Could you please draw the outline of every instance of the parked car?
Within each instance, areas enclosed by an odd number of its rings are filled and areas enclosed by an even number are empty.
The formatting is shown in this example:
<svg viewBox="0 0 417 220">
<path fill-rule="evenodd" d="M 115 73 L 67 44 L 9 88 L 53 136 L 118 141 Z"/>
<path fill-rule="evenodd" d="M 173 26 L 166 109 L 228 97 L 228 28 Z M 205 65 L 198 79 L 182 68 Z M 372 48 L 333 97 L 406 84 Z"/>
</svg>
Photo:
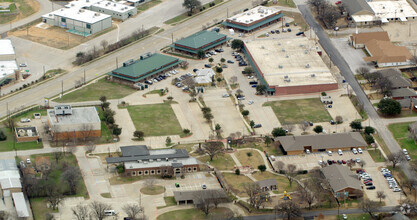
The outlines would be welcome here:
<svg viewBox="0 0 417 220">
<path fill-rule="evenodd" d="M 344 160 L 342 160 L 342 163 L 344 164 L 348 163 Z"/>
<path fill-rule="evenodd" d="M 31 159 L 29 158 L 27 158 L 26 161 L 27 164 L 31 164 Z"/>
<path fill-rule="evenodd" d="M 334 120 L 330 120 L 330 124 L 333 125 L 335 124 Z"/>
<path fill-rule="evenodd" d="M 275 33 L 278 34 L 281 32 L 277 29 L 276 31 L 275 29 Z"/>
<path fill-rule="evenodd" d="M 304 35 L 304 33 L 305 32 L 301 31 L 297 33 L 296 32 L 296 36 Z"/>
<path fill-rule="evenodd" d="M 306 149 L 306 154 L 310 154 L 311 153 L 309 149 Z"/>
<path fill-rule="evenodd" d="M 409 155 L 405 155 L 406 160 L 409 161 L 411 160 L 411 157 Z"/>
<path fill-rule="evenodd" d="M 251 105 L 255 102 L 253 100 L 249 100 L 248 104 Z"/>
<path fill-rule="evenodd" d="M 343 154 L 342 150 L 340 149 L 339 148 L 338 153 L 341 157 Z"/>
<path fill-rule="evenodd" d="M 310 121 L 307 123 L 311 126 L 313 126 L 314 125 L 312 121 Z"/>
<path fill-rule="evenodd" d="M 202 189 L 207 189 L 207 185 L 206 184 L 202 184 Z"/>
<path fill-rule="evenodd" d="M 331 165 L 334 163 L 330 160 L 328 160 L 328 164 Z"/>
<path fill-rule="evenodd" d="M 211 68 L 211 65 L 209 64 L 205 64 L 204 67 L 209 68 Z"/>
<path fill-rule="evenodd" d="M 353 147 L 352 151 L 354 154 L 358 154 L 358 152 L 355 147 L 354 149 Z"/>
<path fill-rule="evenodd" d="M 235 62 L 232 60 L 227 60 L 227 63 L 229 63 L 233 64 Z"/>
<path fill-rule="evenodd" d="M 336 1 L 335 4 L 338 5 L 342 3 L 342 1 Z"/>
<path fill-rule="evenodd" d="M 368 190 L 374 190 L 376 187 L 372 185 L 373 186 L 369 186 L 365 188 Z"/>
<path fill-rule="evenodd" d="M 225 93 L 221 96 L 224 98 L 226 98 L 230 96 L 229 94 Z"/>
<path fill-rule="evenodd" d="M 408 155 L 408 153 L 407 149 L 402 149 L 402 152 L 406 155 Z"/>
<path fill-rule="evenodd" d="M 275 34 L 275 31 L 273 30 L 269 31 L 272 33 L 270 34 Z"/>
<path fill-rule="evenodd" d="M 178 188 L 180 187 L 180 184 L 179 183 L 175 183 L 175 187 Z"/>
<path fill-rule="evenodd" d="M 337 160 L 338 165 L 339 164 L 342 164 L 342 161 L 341 160 Z"/>
<path fill-rule="evenodd" d="M 288 27 L 291 25 L 289 23 L 285 23 L 285 26 Z"/>
<path fill-rule="evenodd" d="M 393 189 L 393 192 L 401 192 L 401 189 L 397 187 Z"/>
<path fill-rule="evenodd" d="M 255 128 L 259 128 L 263 126 L 260 124 L 256 124 L 252 127 Z"/>
<path fill-rule="evenodd" d="M 332 156 L 332 151 L 329 151 L 327 152 L 329 156 Z"/>
<path fill-rule="evenodd" d="M 362 154 L 363 152 L 361 148 L 358 148 L 357 150 L 359 154 Z"/>
<path fill-rule="evenodd" d="M 288 28 L 287 31 L 290 32 L 292 31 L 291 28 Z"/>
<path fill-rule="evenodd" d="M 32 121 L 28 118 L 23 118 L 19 121 L 22 123 L 27 123 Z"/>
<path fill-rule="evenodd" d="M 23 63 L 22 63 L 18 66 L 21 67 L 27 67 L 27 64 Z"/>
</svg>

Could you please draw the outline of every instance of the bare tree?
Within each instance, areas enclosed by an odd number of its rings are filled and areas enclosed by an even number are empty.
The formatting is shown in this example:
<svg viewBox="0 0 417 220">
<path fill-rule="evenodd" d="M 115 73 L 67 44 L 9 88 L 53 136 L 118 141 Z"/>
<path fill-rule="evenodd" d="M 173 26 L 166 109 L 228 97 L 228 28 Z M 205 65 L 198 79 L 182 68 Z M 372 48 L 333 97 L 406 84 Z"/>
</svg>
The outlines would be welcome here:
<svg viewBox="0 0 417 220">
<path fill-rule="evenodd" d="M 362 67 L 360 67 L 356 69 L 356 73 L 361 74 L 359 75 L 364 76 L 366 74 L 370 73 L 370 69 L 368 67 L 364 66 Z"/>
<path fill-rule="evenodd" d="M 238 138 L 239 139 L 242 135 L 242 133 L 238 131 L 234 134 L 236 134 L 236 138 Z"/>
<path fill-rule="evenodd" d="M 194 89 L 195 87 L 195 82 L 193 78 L 194 77 L 187 77 L 186 79 L 182 81 L 183 84 L 187 86 L 191 89 Z"/>
<path fill-rule="evenodd" d="M 79 131 L 81 135 L 81 139 L 82 137 L 83 141 L 86 141 L 92 134 L 93 130 L 93 126 L 90 124 L 83 124 L 81 127 L 80 131 Z"/>
<path fill-rule="evenodd" d="M 304 132 L 309 128 L 309 124 L 303 121 L 304 122 L 300 122 L 298 125 L 299 128 Z"/>
<path fill-rule="evenodd" d="M 377 212 L 377 211 L 380 206 L 380 204 L 374 201 L 372 201 L 368 199 L 363 199 L 360 204 L 360 208 L 366 213 L 367 213 L 372 217 L 370 218 L 374 218 L 374 213 Z"/>
<path fill-rule="evenodd" d="M 285 124 L 287 125 L 283 125 L 283 128 L 287 130 L 288 130 L 289 134 L 290 133 L 294 130 L 295 126 L 294 124 Z"/>
<path fill-rule="evenodd" d="M 363 160 L 362 159 L 359 163 L 359 164 L 361 167 L 362 169 L 366 164 L 367 163 Z"/>
<path fill-rule="evenodd" d="M 72 195 L 76 194 L 79 182 L 80 181 L 82 177 L 79 169 L 77 168 L 79 167 L 71 166 L 70 167 L 66 167 L 68 168 L 62 173 L 62 178 L 67 184 L 69 188 L 70 192 L 71 196 Z"/>
<path fill-rule="evenodd" d="M 203 145 L 203 148 L 209 156 L 210 157 L 210 161 L 212 161 L 214 157 L 215 156 L 221 153 L 224 149 L 221 142 L 208 142 Z"/>
<path fill-rule="evenodd" d="M 78 205 L 74 207 L 71 209 L 74 216 L 77 220 L 87 220 L 89 217 L 89 209 L 87 205 L 78 204 Z"/>
<path fill-rule="evenodd" d="M 275 164 L 275 165 L 280 171 L 284 169 L 285 167 L 285 163 L 282 161 L 277 161 Z"/>
<path fill-rule="evenodd" d="M 206 216 L 209 214 L 211 206 L 211 202 L 208 195 L 207 196 L 207 191 L 199 191 L 194 194 L 194 196 L 197 208 L 204 212 Z"/>
<path fill-rule="evenodd" d="M 129 219 L 136 220 L 143 219 L 139 217 L 139 214 L 144 212 L 144 211 L 143 207 L 139 206 L 140 205 L 135 203 L 133 204 L 128 204 L 122 207 L 123 211 L 126 213 L 129 218 Z"/>
<path fill-rule="evenodd" d="M 106 216 L 105 214 L 105 210 L 111 210 L 112 208 L 112 206 L 111 205 L 96 201 L 94 201 L 90 203 L 90 207 L 92 211 L 91 212 L 92 216 L 93 216 L 99 220 L 103 220 Z"/>
<path fill-rule="evenodd" d="M 311 206 L 314 201 L 316 197 L 315 193 L 311 190 L 309 190 L 313 188 L 313 184 L 311 181 L 311 179 L 308 180 L 308 181 L 303 184 L 299 184 L 298 189 L 298 191 L 301 195 L 301 199 L 308 203 L 309 207 L 310 210 L 311 208 Z"/>
<path fill-rule="evenodd" d="M 380 91 L 381 94 L 386 95 L 390 95 L 391 93 L 392 87 L 392 83 L 388 78 L 384 77 L 381 76 L 383 75 L 379 72 L 377 72 L 377 77 L 378 75 L 376 82 L 376 86 Z"/>
<path fill-rule="evenodd" d="M 337 115 L 335 119 L 337 124 L 339 124 L 343 122 L 343 117 L 339 115 L 338 116 Z"/>
<path fill-rule="evenodd" d="M 96 146 L 94 143 L 94 142 L 89 141 L 85 146 L 85 149 L 86 153 L 91 153 L 95 150 Z"/>
<path fill-rule="evenodd" d="M 380 203 L 383 201 L 381 200 L 386 198 L 386 196 L 384 192 L 385 191 L 377 191 L 377 198 L 381 199 L 380 200 Z"/>
<path fill-rule="evenodd" d="M 6 211 L 0 211 L 0 220 L 9 220 L 11 217 L 10 213 Z"/>
<path fill-rule="evenodd" d="M 290 186 L 291 186 L 295 176 L 297 175 L 297 166 L 293 164 L 287 164 L 287 166 L 285 170 L 285 175 L 289 182 Z"/>
<path fill-rule="evenodd" d="M 100 43 L 100 44 L 103 48 L 103 52 L 104 50 L 105 52 L 108 45 L 108 41 L 106 40 L 102 40 Z"/>
<path fill-rule="evenodd" d="M 63 156 L 63 152 L 59 149 L 57 149 L 53 151 L 53 158 L 54 158 L 56 163 L 58 163 L 60 159 L 62 159 L 64 155 Z"/>
<path fill-rule="evenodd" d="M 392 163 L 393 168 L 395 168 L 397 164 L 401 163 L 401 162 L 405 161 L 405 157 L 403 153 L 400 151 L 396 152 L 395 152 L 388 155 L 388 161 Z"/>
<path fill-rule="evenodd" d="M 258 209 L 265 200 L 261 199 L 260 196 L 260 195 L 262 191 L 260 187 L 257 183 L 244 183 L 243 186 L 246 193 L 249 197 L 249 201 L 250 205 Z"/>
<path fill-rule="evenodd" d="M 156 182 L 156 179 L 152 178 L 150 179 L 146 179 L 145 184 L 147 187 L 154 187 Z"/>
<path fill-rule="evenodd" d="M 301 214 L 301 210 L 299 206 L 292 200 L 288 200 L 286 201 L 281 203 L 275 206 L 274 210 L 275 208 L 276 213 L 280 213 L 285 216 L 289 220 L 294 217 L 299 217 Z"/>
<path fill-rule="evenodd" d="M 231 84 L 235 84 L 237 81 L 237 76 L 233 76 L 229 79 L 230 83 Z"/>
<path fill-rule="evenodd" d="M 320 14 L 320 9 L 322 9 L 323 5 L 327 2 L 324 0 L 308 0 L 308 4 L 318 13 L 316 14 Z"/>
<path fill-rule="evenodd" d="M 47 194 L 49 194 L 48 195 L 46 199 L 49 204 L 50 204 L 52 209 L 55 210 L 59 207 L 58 206 L 61 202 L 63 198 L 63 195 L 60 188 L 57 186 L 49 190 Z"/>
</svg>

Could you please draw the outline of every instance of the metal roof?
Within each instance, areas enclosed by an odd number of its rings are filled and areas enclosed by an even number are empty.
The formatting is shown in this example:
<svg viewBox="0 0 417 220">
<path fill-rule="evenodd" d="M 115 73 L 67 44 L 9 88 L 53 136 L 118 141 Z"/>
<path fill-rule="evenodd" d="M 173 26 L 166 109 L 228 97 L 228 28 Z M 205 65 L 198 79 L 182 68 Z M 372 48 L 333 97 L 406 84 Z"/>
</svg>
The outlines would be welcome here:
<svg viewBox="0 0 417 220">
<path fill-rule="evenodd" d="M 374 14 L 374 12 L 367 2 L 365 1 L 367 0 L 342 0 L 343 4 L 351 16 L 356 14 L 357 13 L 362 11 L 369 12 L 369 14 Z"/>
<path fill-rule="evenodd" d="M 417 95 L 416 91 L 408 88 L 401 88 L 399 89 L 395 89 L 391 91 L 391 97 L 412 97 L 417 96 Z"/>
<path fill-rule="evenodd" d="M 18 217 L 22 218 L 26 218 L 29 217 L 29 213 L 26 201 L 22 192 L 17 192 L 19 193 L 12 193 L 12 196 L 15 206 Z"/>
<path fill-rule="evenodd" d="M 5 190 L 5 189 L 18 188 L 22 188 L 21 181 L 20 183 L 20 178 L 13 177 L 3 178 L 3 176 L 0 180 L 0 184 L 2 189 Z"/>
<path fill-rule="evenodd" d="M 134 146 L 128 146 L 120 147 L 121 151 L 123 157 L 138 156 L 149 155 L 149 151 L 147 147 L 148 146 L 142 145 L 136 145 Z"/>
<path fill-rule="evenodd" d="M 256 182 L 261 188 L 273 186 L 276 186 L 277 184 L 277 183 L 276 179 L 267 179 L 265 180 L 261 180 Z"/>
<path fill-rule="evenodd" d="M 221 39 L 226 37 L 226 35 L 213 31 L 208 31 L 204 30 L 199 32 L 198 32 L 183 39 L 176 41 L 174 44 L 182 45 L 183 46 L 192 48 L 197 49 L 204 47 L 205 45 L 213 43 Z"/>
<path fill-rule="evenodd" d="M 155 153 L 157 154 L 153 154 L 152 151 L 160 151 L 158 150 L 150 150 L 148 155 L 130 156 L 114 157 L 110 157 L 106 158 L 106 162 L 109 163 L 118 163 L 134 161 L 143 160 L 148 160 L 152 159 L 155 160 L 160 159 L 164 159 L 169 158 L 167 159 L 184 158 L 189 158 L 188 152 L 184 149 L 173 149 L 176 150 L 172 153 L 162 154 Z"/>
<path fill-rule="evenodd" d="M 14 170 L 18 170 L 16 163 L 16 161 L 11 159 L 7 159 L 3 160 L 0 160 L 0 171 Z"/>
<path fill-rule="evenodd" d="M 337 165 L 326 166 L 328 167 L 321 168 L 321 170 L 323 174 L 326 178 L 335 193 L 336 192 L 343 190 L 347 188 L 351 188 L 359 190 L 362 190 L 360 181 L 358 179 L 356 174 L 355 174 L 346 166 L 335 164 Z"/>
<path fill-rule="evenodd" d="M 156 73 L 177 65 L 183 61 L 179 59 L 174 57 L 173 57 L 156 53 L 151 56 L 144 59 L 135 61 L 134 63 L 129 65 L 120 67 L 107 74 L 112 76 L 135 82 L 147 77 Z"/>
<path fill-rule="evenodd" d="M 227 198 L 226 194 L 223 189 L 207 189 L 205 190 L 183 191 L 174 191 L 174 197 L 177 202 L 183 201 L 187 201 L 192 200 L 194 204 L 198 204 L 200 199 L 205 199 L 222 198 L 227 199 Z"/>
<path fill-rule="evenodd" d="M 350 132 L 348 133 L 343 133 L 321 134 L 310 135 L 294 136 L 284 136 L 275 138 L 275 140 L 280 142 L 285 151 L 297 151 L 304 150 L 304 147 L 311 147 L 313 149 L 341 148 L 350 147 L 363 147 L 367 146 L 367 144 L 359 132 Z"/>
</svg>

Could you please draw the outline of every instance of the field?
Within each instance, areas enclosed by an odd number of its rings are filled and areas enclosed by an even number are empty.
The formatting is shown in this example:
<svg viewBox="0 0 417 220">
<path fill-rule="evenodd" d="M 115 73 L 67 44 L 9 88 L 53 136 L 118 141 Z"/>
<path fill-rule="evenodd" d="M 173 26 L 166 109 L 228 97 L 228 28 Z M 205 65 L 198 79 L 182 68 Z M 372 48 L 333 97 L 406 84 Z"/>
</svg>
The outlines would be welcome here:
<svg viewBox="0 0 417 220">
<path fill-rule="evenodd" d="M 153 136 L 176 135 L 182 135 L 182 129 L 176 117 L 174 112 L 169 103 L 163 103 L 161 104 L 144 105 L 136 106 L 128 106 L 127 108 L 130 115 L 134 124 L 136 129 L 144 132 L 145 136 Z"/>
<path fill-rule="evenodd" d="M 210 159 L 208 155 L 201 157 L 198 158 L 198 160 L 206 164 L 208 162 L 210 166 L 212 166 L 218 169 L 219 170 L 232 170 L 235 166 L 235 164 L 233 160 L 229 154 L 222 154 L 224 155 L 219 155 L 214 157 L 212 162 Z"/>
<path fill-rule="evenodd" d="M 14 133 L 12 133 L 10 129 L 4 127 L 0 127 L 0 131 L 3 131 L 7 138 L 5 141 L 0 141 L 0 152 L 11 151 L 15 150 L 14 149 Z M 38 149 L 43 148 L 43 146 L 42 142 L 37 143 L 36 141 L 34 142 L 30 142 L 16 143 L 16 150 L 21 151 L 19 150 L 23 150 Z"/>
<path fill-rule="evenodd" d="M 187 12 L 180 15 L 166 21 L 163 23 L 167 24 L 176 25 L 174 24 L 183 20 L 191 17 L 192 16 L 188 16 L 188 12 Z M 213 7 L 209 7 L 209 3 L 206 4 L 201 6 L 203 7 L 207 8 L 206 9 L 202 11 L 197 13 L 195 12 L 194 11 L 193 16 L 198 15 L 205 12 L 206 11 L 211 8 L 213 8 Z M 214 7 L 219 4 L 220 3 L 224 1 L 225 0 L 215 0 L 210 2 L 214 2 L 216 5 Z"/>
<path fill-rule="evenodd" d="M 259 181 L 259 180 L 272 179 L 276 179 L 277 183 L 277 190 L 279 193 L 283 193 L 285 191 L 289 192 L 296 191 L 297 185 L 297 184 L 294 180 L 291 187 L 290 185 L 289 187 L 289 182 L 287 178 L 283 176 L 275 175 L 267 171 L 263 172 L 259 172 L 259 171 L 252 175 L 252 176 Z"/>
<path fill-rule="evenodd" d="M 227 213 L 231 213 L 231 210 L 227 208 L 220 207 L 215 209 L 211 209 L 210 212 L 209 216 L 206 216 L 201 210 L 197 209 L 187 209 L 172 211 L 163 214 L 157 217 L 157 220 L 190 220 L 199 219 L 197 220 L 206 219 L 222 219 L 221 216 L 223 216 Z"/>
<path fill-rule="evenodd" d="M 248 196 L 245 192 L 244 185 L 246 183 L 253 183 L 253 182 L 249 177 L 242 175 L 238 175 L 230 173 L 223 173 L 223 175 L 226 181 L 231 188 L 232 191 L 239 196 L 243 197 L 247 197 Z"/>
<path fill-rule="evenodd" d="M 12 13 L 17 11 L 15 10 L 17 9 L 19 14 L 7 15 L 7 13 L 0 13 L 0 24 L 4 24 L 22 19 L 31 15 L 38 11 L 40 8 L 40 6 L 38 2 L 34 0 L 0 0 L 0 2 L 13 2 L 16 4 L 12 6 L 9 6 L 11 10 Z"/>
<path fill-rule="evenodd" d="M 33 213 L 34 219 L 36 220 L 40 219 L 44 219 L 46 213 L 55 213 L 59 211 L 57 210 L 53 210 L 47 207 L 46 203 L 45 198 L 32 198 L 29 200 Z"/>
<path fill-rule="evenodd" d="M 381 151 L 379 149 L 371 150 L 368 149 L 368 152 L 372 158 L 375 162 L 384 162 L 386 161 L 382 154 L 381 155 Z"/>
<path fill-rule="evenodd" d="M 413 139 L 410 139 L 407 137 L 408 133 L 408 125 L 412 123 L 410 122 L 405 122 L 407 123 L 402 123 L 390 124 L 388 127 L 391 132 L 399 145 L 400 145 L 401 148 L 406 148 L 410 154 L 411 158 L 416 159 L 417 157 L 417 146 Z"/>
<path fill-rule="evenodd" d="M 147 2 L 138 6 L 137 7 L 138 12 L 144 11 L 147 10 L 152 7 L 156 6 L 156 5 L 161 3 L 163 1 L 161 0 L 153 0 L 148 2 Z"/>
<path fill-rule="evenodd" d="M 264 106 L 271 106 L 274 112 L 281 123 L 282 124 L 296 124 L 305 121 L 320 122 L 324 122 L 332 120 L 331 116 L 327 111 L 324 106 L 318 98 L 314 98 L 312 99 L 285 100 L 283 101 L 274 101 L 265 103 Z"/>
<path fill-rule="evenodd" d="M 65 95 L 60 99 L 58 98 L 54 100 L 55 102 L 66 103 L 71 102 L 94 101 L 98 101 L 101 96 L 106 96 L 108 100 L 122 98 L 136 91 L 128 86 L 113 82 L 108 81 L 103 78 L 96 82 L 69 93 Z"/>
<path fill-rule="evenodd" d="M 267 153 L 269 155 L 283 155 L 281 150 L 279 150 L 277 146 L 273 143 L 269 144 L 268 146 L 263 142 L 251 142 L 253 143 L 248 143 L 236 145 L 232 146 L 235 148 L 255 148 Z"/>
<path fill-rule="evenodd" d="M 239 161 L 242 165 L 243 166 L 249 166 L 253 168 L 257 169 L 259 165 L 265 165 L 261 155 L 257 152 L 259 151 L 251 150 L 240 150 L 235 153 L 235 155 Z M 251 153 L 253 155 L 249 156 L 247 155 L 247 153 Z"/>
</svg>

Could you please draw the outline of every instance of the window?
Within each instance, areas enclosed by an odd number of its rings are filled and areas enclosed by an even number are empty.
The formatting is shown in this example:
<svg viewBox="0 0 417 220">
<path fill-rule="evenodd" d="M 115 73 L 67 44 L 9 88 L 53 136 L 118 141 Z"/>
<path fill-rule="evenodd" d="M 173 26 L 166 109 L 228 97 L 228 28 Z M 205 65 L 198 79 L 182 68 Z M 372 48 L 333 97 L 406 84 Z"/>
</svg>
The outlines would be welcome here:
<svg viewBox="0 0 417 220">
<path fill-rule="evenodd" d="M 132 176 L 136 176 L 136 171 L 132 171 Z"/>
<path fill-rule="evenodd" d="M 91 29 L 91 24 L 86 24 L 86 28 L 89 29 Z"/>
<path fill-rule="evenodd" d="M 61 22 L 66 22 L 66 18 L 61 18 Z"/>
<path fill-rule="evenodd" d="M 161 174 L 161 170 L 157 170 L 157 174 Z"/>
<path fill-rule="evenodd" d="M 155 170 L 151 170 L 151 175 L 154 175 L 155 174 Z"/>
<path fill-rule="evenodd" d="M 142 175 L 142 171 L 138 171 L 137 173 L 138 175 Z"/>
<path fill-rule="evenodd" d="M 197 167 L 194 167 L 193 170 L 196 171 L 197 171 Z"/>
<path fill-rule="evenodd" d="M 192 170 L 190 167 L 186 170 L 189 172 L 193 171 Z"/>
<path fill-rule="evenodd" d="M 148 175 L 149 171 L 147 170 L 145 170 L 144 173 L 144 175 Z"/>
</svg>

